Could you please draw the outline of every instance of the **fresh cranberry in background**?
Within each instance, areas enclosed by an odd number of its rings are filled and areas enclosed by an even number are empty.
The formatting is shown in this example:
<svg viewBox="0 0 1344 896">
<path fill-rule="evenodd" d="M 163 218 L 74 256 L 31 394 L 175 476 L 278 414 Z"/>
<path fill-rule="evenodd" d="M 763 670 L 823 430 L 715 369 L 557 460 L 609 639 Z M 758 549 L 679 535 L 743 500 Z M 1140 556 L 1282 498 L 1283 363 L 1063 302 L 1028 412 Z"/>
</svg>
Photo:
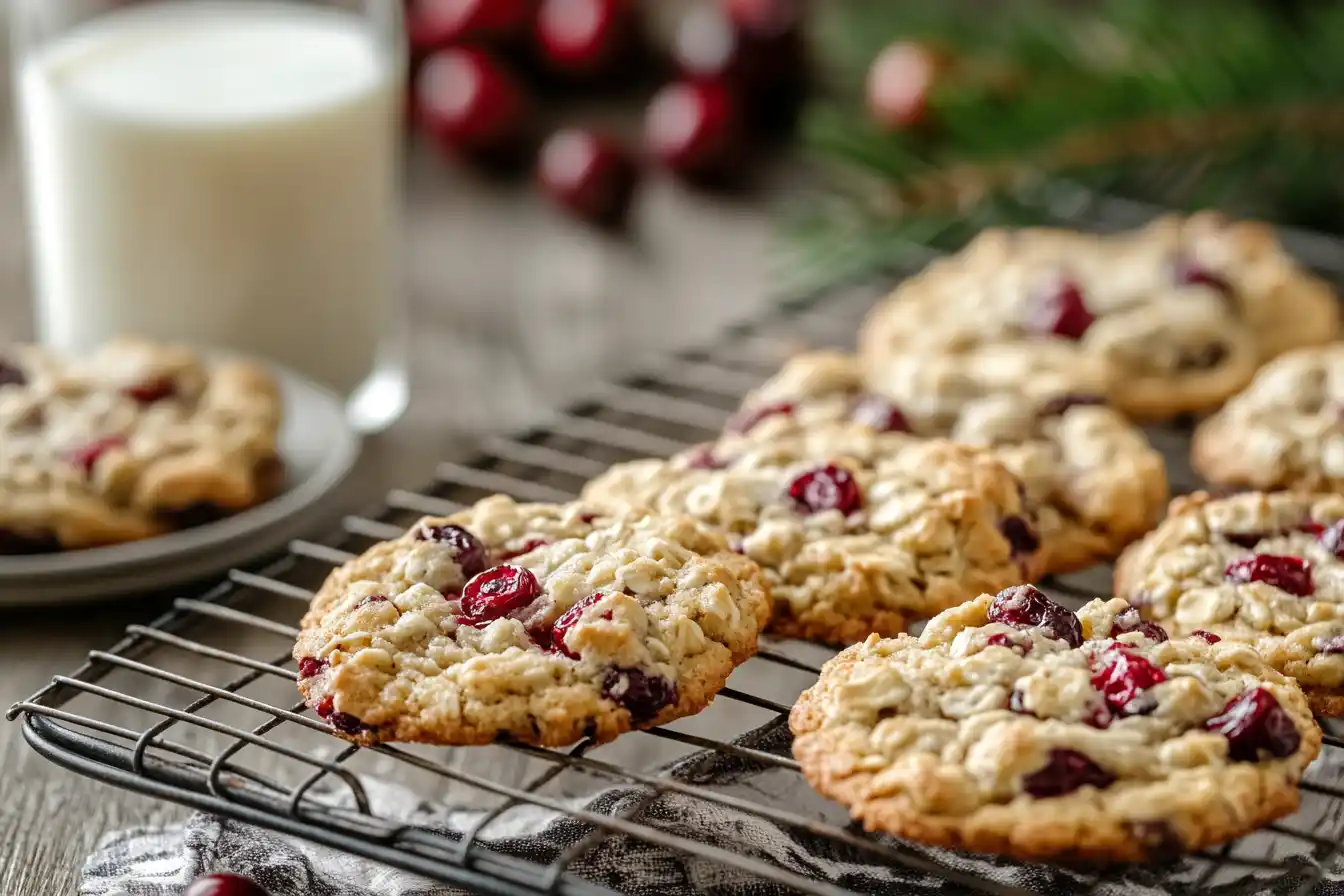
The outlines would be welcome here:
<svg viewBox="0 0 1344 896">
<path fill-rule="evenodd" d="M 408 37 L 413 53 L 422 54 L 451 45 L 465 42 L 498 45 L 515 44 L 525 38 L 534 19 L 536 0 L 409 0 L 406 6 L 406 22 Z"/>
<path fill-rule="evenodd" d="M 937 53 L 931 47 L 912 41 L 900 41 L 887 46 L 876 58 L 869 69 L 866 87 L 866 97 L 870 115 L 879 125 L 889 130 L 906 130 L 921 124 L 927 119 L 931 93 L 944 66 Z"/>
<path fill-rule="evenodd" d="M 531 104 L 524 92 L 509 73 L 484 51 L 473 47 L 454 47 L 436 52 L 426 60 L 417 75 L 415 90 L 417 117 L 423 129 L 448 150 L 485 163 L 512 165 L 526 157 L 530 134 Z"/>
<path fill-rule="evenodd" d="M 217 873 L 202 876 L 191 883 L 183 896 L 269 896 L 268 892 L 251 878 L 231 873 Z"/>
<path fill-rule="evenodd" d="M 548 70 L 565 77 L 589 80 L 617 73 L 640 54 L 641 32 L 637 10 L 632 0 L 541 0 L 536 16 L 535 28 L 537 48 Z"/>
<path fill-rule="evenodd" d="M 645 141 L 649 153 L 669 170 L 689 181 L 706 185 L 724 185 L 730 183 L 741 173 L 744 160 L 743 134 L 737 102 L 732 93 L 721 81 L 675 81 L 656 92 L 647 109 L 645 120 Z"/>
<path fill-rule="evenodd" d="M 558 205 L 580 218 L 605 227 L 617 227 L 625 221 L 638 179 L 638 166 L 632 154 L 610 138 L 586 130 L 569 128 L 557 132 L 546 141 L 540 152 L 537 175 L 543 189 Z"/>
</svg>

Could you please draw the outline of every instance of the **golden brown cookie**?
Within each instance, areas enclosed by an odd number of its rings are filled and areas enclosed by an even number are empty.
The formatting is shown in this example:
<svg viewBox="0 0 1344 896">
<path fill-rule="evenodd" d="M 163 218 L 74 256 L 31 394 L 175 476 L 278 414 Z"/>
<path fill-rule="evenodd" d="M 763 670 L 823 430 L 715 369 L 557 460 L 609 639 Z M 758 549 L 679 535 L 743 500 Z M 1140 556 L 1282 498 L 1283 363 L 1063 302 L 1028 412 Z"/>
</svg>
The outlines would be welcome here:
<svg viewBox="0 0 1344 896">
<path fill-rule="evenodd" d="M 565 746 L 587 736 L 603 743 L 626 731 L 655 726 L 702 710 L 722 687 L 733 669 L 752 655 L 769 612 L 768 593 L 756 564 L 728 550 L 725 540 L 686 518 L 605 517 L 582 505 L 521 504 L 497 495 L 449 518 L 426 518 L 397 540 L 381 543 L 334 571 L 315 596 L 294 649 L 303 697 L 340 735 L 357 742 L 410 741 L 448 745 L 486 744 L 504 738 L 545 746 Z"/>
<path fill-rule="evenodd" d="M 1075 614 L 1027 585 L 983 596 L 933 618 L 920 637 L 869 638 L 826 663 L 818 683 L 801 696 L 790 717 L 796 759 L 817 791 L 846 805 L 865 828 L 937 846 L 1006 855 L 1025 860 L 1143 861 L 1199 849 L 1235 838 L 1296 809 L 1301 773 L 1319 752 L 1321 736 L 1298 685 L 1265 664 L 1247 644 L 1186 638 L 1172 640 L 1119 599 L 1093 601 Z"/>
</svg>

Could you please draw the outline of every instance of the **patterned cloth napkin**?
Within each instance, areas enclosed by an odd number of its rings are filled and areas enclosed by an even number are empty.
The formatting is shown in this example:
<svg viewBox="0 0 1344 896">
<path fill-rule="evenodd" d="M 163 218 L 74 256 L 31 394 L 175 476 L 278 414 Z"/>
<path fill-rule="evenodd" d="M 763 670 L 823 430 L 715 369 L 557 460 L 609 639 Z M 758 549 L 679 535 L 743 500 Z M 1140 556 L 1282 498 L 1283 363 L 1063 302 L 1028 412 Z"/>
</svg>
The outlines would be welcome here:
<svg viewBox="0 0 1344 896">
<path fill-rule="evenodd" d="M 613 787 L 569 805 L 612 816 L 634 810 L 633 819 L 660 830 L 717 846 L 861 894 L 969 894 L 971 877 L 1050 896 L 1087 893 L 1102 896 L 1163 896 L 1190 893 L 1205 863 L 1187 862 L 1131 869 L 1088 891 L 1092 878 L 1062 870 L 905 846 L 911 856 L 946 869 L 952 880 L 875 860 L 873 855 L 722 805 L 670 792 L 637 809 L 650 791 L 639 787 Z M 343 853 L 227 819 L 199 814 L 182 825 L 164 829 L 134 829 L 106 835 L 86 863 L 80 896 L 178 896 L 191 879 L 214 870 L 250 875 L 276 896 L 445 896 L 467 892 Z M 714 862 L 625 837 L 613 837 L 583 855 L 571 867 L 573 873 L 616 892 L 638 896 L 788 896 L 797 890 Z M 662 769 L 671 778 L 843 825 L 844 811 L 815 795 L 795 772 L 718 752 L 695 753 Z M 546 864 L 592 833 L 591 826 L 553 811 L 526 807 L 513 810 L 483 829 L 481 841 L 499 854 Z M 1309 857 L 1297 841 L 1255 834 L 1236 846 L 1236 855 L 1272 858 L 1291 869 L 1256 876 L 1242 868 L 1223 869 L 1197 892 L 1276 896 L 1300 893 Z M 404 787 L 365 777 L 363 782 L 375 816 L 431 827 L 452 840 L 471 828 L 481 814 L 423 800 Z M 1337 803 L 1304 792 L 1303 812 L 1293 823 L 1315 823 L 1315 833 L 1338 841 L 1344 834 Z M 781 719 L 744 736 L 738 744 L 787 757 L 790 737 Z M 1344 896 L 1344 867 L 1335 866 L 1315 891 L 1322 896 Z M 1344 769 L 1321 762 L 1312 772 L 1338 782 Z M 332 804 L 351 805 L 330 794 Z"/>
</svg>

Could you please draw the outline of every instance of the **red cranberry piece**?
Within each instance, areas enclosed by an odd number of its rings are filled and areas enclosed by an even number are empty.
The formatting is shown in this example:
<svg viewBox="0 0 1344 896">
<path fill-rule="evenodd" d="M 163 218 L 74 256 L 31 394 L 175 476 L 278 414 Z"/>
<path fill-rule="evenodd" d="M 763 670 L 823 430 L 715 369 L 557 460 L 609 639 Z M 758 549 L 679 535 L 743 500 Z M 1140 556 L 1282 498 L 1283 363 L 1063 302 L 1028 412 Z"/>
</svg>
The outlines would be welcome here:
<svg viewBox="0 0 1344 896">
<path fill-rule="evenodd" d="M 1032 555 L 1040 548 L 1040 540 L 1029 523 L 1023 518 L 1019 516 L 1010 516 L 1003 519 L 999 525 L 999 530 L 1011 547 L 1012 556 L 1015 558 Z"/>
<path fill-rule="evenodd" d="M 607 674 L 603 683 L 603 695 L 628 710 L 635 722 L 644 722 L 656 717 L 663 708 L 678 701 L 678 693 L 675 684 L 656 674 L 649 674 L 634 668 L 613 668 Z"/>
<path fill-rule="evenodd" d="M 354 609 L 358 609 L 372 604 L 388 602 L 389 598 L 380 594 L 373 594 L 363 598 L 355 605 Z"/>
<path fill-rule="evenodd" d="M 712 444 L 703 444 L 687 451 L 683 458 L 688 468 L 712 470 L 722 469 L 725 465 L 715 456 Z"/>
<path fill-rule="evenodd" d="M 1119 647 L 1105 651 L 1096 659 L 1099 665 L 1092 677 L 1092 684 L 1104 697 L 1109 708 L 1119 716 L 1142 714 L 1156 707 L 1154 702 L 1138 700 L 1142 693 L 1149 688 L 1166 681 L 1165 673 L 1158 667 L 1146 659 Z"/>
<path fill-rule="evenodd" d="M 93 442 L 72 451 L 67 456 L 67 460 L 73 465 L 79 468 L 87 475 L 91 475 L 94 467 L 99 459 L 108 451 L 125 447 L 127 441 L 121 436 L 111 436 Z"/>
<path fill-rule="evenodd" d="M 734 414 L 727 424 L 727 429 L 732 432 L 741 433 L 748 433 L 763 420 L 771 416 L 780 415 L 793 415 L 796 406 L 789 402 L 776 402 L 752 408 L 745 408 Z"/>
<path fill-rule="evenodd" d="M 329 667 L 329 661 L 325 659 L 321 659 L 313 657 L 301 657 L 298 662 L 298 668 L 300 679 L 307 679 L 315 677 L 319 675 Z"/>
<path fill-rule="evenodd" d="M 417 75 L 415 91 L 418 118 L 428 133 L 448 149 L 462 152 L 483 161 L 514 162 L 526 143 L 530 103 L 519 85 L 484 51 L 471 47 L 452 47 L 435 53 L 427 59 Z"/>
<path fill-rule="evenodd" d="M 558 617 L 552 627 L 551 634 L 551 644 L 555 650 L 573 659 L 579 659 L 579 654 L 566 645 L 565 638 L 570 629 L 579 623 L 585 611 L 606 596 L 600 591 L 580 600 Z M 605 613 L 602 618 L 611 619 L 611 613 Z"/>
<path fill-rule="evenodd" d="M 865 395 L 859 399 L 851 415 L 853 421 L 880 432 L 910 432 L 911 428 L 907 419 L 898 407 L 882 397 L 873 395 Z"/>
<path fill-rule="evenodd" d="M 506 551 L 502 553 L 501 560 L 511 560 L 537 549 L 545 546 L 549 543 L 542 539 L 529 539 L 522 544 L 518 549 L 510 551 Z"/>
<path fill-rule="evenodd" d="M 171 378 L 157 378 L 126 387 L 121 390 L 124 395 L 143 405 L 151 404 L 164 399 L 172 397 L 176 394 L 176 385 Z"/>
<path fill-rule="evenodd" d="M 535 0 L 411 0 L 406 13 L 409 40 L 413 48 L 422 52 L 464 42 L 502 42 L 516 40 L 529 30 L 534 12 Z"/>
<path fill-rule="evenodd" d="M 24 372 L 15 365 L 0 357 L 0 387 L 9 386 L 21 386 L 25 385 L 27 381 Z"/>
<path fill-rule="evenodd" d="M 1081 289 L 1076 283 L 1066 280 L 1058 284 L 1051 292 L 1039 299 L 1028 325 L 1035 332 L 1079 341 L 1095 320 L 1093 314 L 1087 309 Z"/>
<path fill-rule="evenodd" d="M 726 85 L 717 81 L 677 81 L 663 87 L 653 97 L 647 109 L 645 121 L 645 141 L 650 154 L 671 171 L 691 181 L 706 184 L 720 184 L 731 180 L 740 171 L 744 154 L 738 102 Z"/>
<path fill-rule="evenodd" d="M 268 892 L 251 878 L 241 875 L 229 873 L 211 873 L 198 878 L 189 885 L 183 896 L 269 896 Z"/>
<path fill-rule="evenodd" d="M 1176 283 L 1183 286 L 1196 285 L 1208 287 L 1218 292 L 1225 298 L 1233 298 L 1234 292 L 1229 282 L 1225 278 L 1190 258 L 1180 258 L 1174 265 L 1173 278 Z"/>
<path fill-rule="evenodd" d="M 1035 798 L 1048 798 L 1066 795 L 1086 786 L 1104 789 L 1116 781 L 1115 777 L 1083 754 L 1070 749 L 1052 749 L 1044 766 L 1039 770 L 1023 778 L 1023 789 Z"/>
<path fill-rule="evenodd" d="M 1220 636 L 1205 630 L 1195 630 L 1191 633 L 1191 637 L 1197 637 L 1209 644 L 1214 644 L 1218 643 L 1222 640 Z"/>
<path fill-rule="evenodd" d="M 355 734 L 367 728 L 357 717 L 347 713 L 336 711 L 334 707 L 334 699 L 330 696 L 325 696 L 315 708 L 317 714 L 339 731 L 348 734 Z"/>
<path fill-rule="evenodd" d="M 1323 549 L 1333 554 L 1336 558 L 1344 559 L 1344 520 L 1336 522 L 1325 528 L 1317 535 L 1317 541 Z"/>
<path fill-rule="evenodd" d="M 796 30 L 802 26 L 803 12 L 801 0 L 724 0 L 722 6 L 735 25 L 755 35 L 779 34 Z"/>
<path fill-rule="evenodd" d="M 1003 633 L 995 633 L 990 635 L 986 639 L 986 645 L 1006 647 L 1015 651 L 1020 655 L 1025 655 L 1031 651 L 1033 645 L 1029 641 L 1020 643 L 1007 635 Z"/>
<path fill-rule="evenodd" d="M 880 52 L 868 70 L 866 85 L 866 98 L 869 114 L 880 125 L 890 130 L 901 130 L 920 125 L 927 117 L 930 96 L 944 67 L 938 55 L 929 47 L 913 41 L 899 41 L 888 46 Z"/>
<path fill-rule="evenodd" d="M 1243 533 L 1222 533 L 1222 537 L 1226 540 L 1241 547 L 1248 549 L 1254 548 L 1261 541 L 1270 536 L 1270 533 L 1262 532 L 1245 532 Z"/>
<path fill-rule="evenodd" d="M 998 593 L 990 604 L 988 615 L 990 621 L 1002 623 L 1021 630 L 1039 629 L 1048 636 L 1065 642 L 1075 649 L 1082 644 L 1082 628 L 1077 616 L 1066 608 L 1053 601 L 1032 585 L 1013 586 Z"/>
<path fill-rule="evenodd" d="M 521 567 L 504 565 L 480 573 L 467 582 L 463 590 L 461 601 L 463 615 L 473 623 L 493 621 L 529 604 L 543 592 L 533 572 Z"/>
<path fill-rule="evenodd" d="M 1098 700 L 1089 707 L 1083 721 L 1091 727 L 1103 730 L 1109 728 L 1114 718 L 1113 713 L 1103 700 Z"/>
<path fill-rule="evenodd" d="M 564 129 L 551 136 L 541 148 L 538 166 L 538 181 L 555 203 L 581 219 L 606 227 L 618 227 L 625 219 L 633 198 L 638 175 L 637 163 L 629 152 L 611 139 L 581 129 Z"/>
<path fill-rule="evenodd" d="M 630 0 L 541 0 L 536 19 L 537 43 L 544 59 L 552 69 L 563 74 L 588 78 L 610 72 L 626 60 L 633 52 L 638 30 L 637 12 Z"/>
<path fill-rule="evenodd" d="M 474 576 L 485 570 L 487 566 L 487 550 L 483 543 L 467 529 L 453 524 L 439 526 L 431 525 L 421 526 L 416 535 L 416 539 L 447 545 L 454 554 L 454 560 L 467 578 Z"/>
<path fill-rule="evenodd" d="M 1105 398 L 1101 396 L 1084 394 L 1066 394 L 1051 399 L 1041 406 L 1038 416 L 1045 417 L 1061 416 L 1073 407 L 1087 406 L 1105 406 L 1107 403 Z"/>
<path fill-rule="evenodd" d="M 1331 655 L 1344 653 L 1344 635 L 1339 635 L 1332 638 L 1322 640 L 1318 642 L 1316 646 L 1319 653 L 1327 655 Z"/>
<path fill-rule="evenodd" d="M 1132 607 L 1119 614 L 1114 620 L 1110 634 L 1111 638 L 1121 634 L 1137 631 L 1149 639 L 1156 642 L 1164 642 L 1169 640 L 1168 633 L 1158 624 L 1141 619 L 1139 612 L 1136 608 Z"/>
<path fill-rule="evenodd" d="M 1230 562 L 1225 569 L 1225 577 L 1230 581 L 1238 583 L 1264 582 L 1296 596 L 1308 596 L 1315 592 L 1309 565 L 1302 559 L 1294 556 L 1263 554 L 1255 554 Z"/>
<path fill-rule="evenodd" d="M 838 509 L 843 515 L 849 515 L 862 507 L 862 495 L 858 485 L 849 471 L 835 465 L 828 465 L 801 475 L 790 484 L 788 491 L 789 496 L 801 511 L 809 514 Z"/>
<path fill-rule="evenodd" d="M 1221 734 L 1228 740 L 1229 755 L 1234 761 L 1258 761 L 1262 750 L 1279 759 L 1294 754 L 1300 745 L 1300 735 L 1291 718 L 1269 691 L 1263 688 L 1256 688 L 1240 695 L 1229 702 L 1220 714 L 1209 719 L 1204 726 L 1206 730 Z"/>
</svg>

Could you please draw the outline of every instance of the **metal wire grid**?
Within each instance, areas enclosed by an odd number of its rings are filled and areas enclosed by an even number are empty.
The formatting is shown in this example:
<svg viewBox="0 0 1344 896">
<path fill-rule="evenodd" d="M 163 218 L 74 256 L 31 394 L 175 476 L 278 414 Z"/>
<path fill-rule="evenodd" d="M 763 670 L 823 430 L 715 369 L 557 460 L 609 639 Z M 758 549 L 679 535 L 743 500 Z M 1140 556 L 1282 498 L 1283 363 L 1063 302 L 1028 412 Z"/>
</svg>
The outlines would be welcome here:
<svg viewBox="0 0 1344 896">
<path fill-rule="evenodd" d="M 459 751 L 425 751 L 391 744 L 366 750 L 331 739 L 328 727 L 295 698 L 290 653 L 296 621 L 325 572 L 377 540 L 398 536 L 419 514 L 450 514 L 486 492 L 500 491 L 524 500 L 569 500 L 583 481 L 622 459 L 676 451 L 714 435 L 745 391 L 773 373 L 783 355 L 800 343 L 846 345 L 875 294 L 859 288 L 779 311 L 757 324 L 735 328 L 710 350 L 682 354 L 649 374 L 610 384 L 531 434 L 486 439 L 472 464 L 442 463 L 429 489 L 392 491 L 377 512 L 344 517 L 340 533 L 325 541 L 294 541 L 286 556 L 255 572 L 236 570 L 206 595 L 174 600 L 171 610 L 149 624 L 129 626 L 122 640 L 9 710 L 11 720 L 22 715 L 25 738 L 37 751 L 65 767 L 112 784 L 355 853 L 443 882 L 490 894 L 593 894 L 614 892 L 568 871 L 573 863 L 614 836 L 624 836 L 736 869 L 803 893 L 842 896 L 852 892 L 719 844 L 700 842 L 641 823 L 639 813 L 667 795 L 704 800 L 852 850 L 858 859 L 922 870 L 977 893 L 1028 894 L 1039 891 L 995 882 L 937 862 L 928 852 L 763 800 L 747 799 L 604 758 L 588 741 L 563 751 L 508 744 L 493 749 L 525 761 L 532 773 L 514 784 L 462 765 Z M 1344 786 L 1308 779 L 1302 790 L 1320 802 L 1312 819 L 1299 814 L 1269 827 L 1273 847 L 1244 855 L 1237 842 L 1199 855 L 1190 893 L 1233 876 L 1230 893 L 1261 887 L 1246 875 L 1268 871 L 1294 875 L 1292 893 L 1308 894 L 1339 856 Z M 493 803 L 462 836 L 380 813 L 354 767 L 370 755 L 382 777 L 429 779 L 491 798 Z M 679 724 L 624 736 L 616 744 L 644 739 L 744 759 L 789 773 L 799 772 L 794 760 L 730 742 L 761 719 L 787 716 L 790 702 L 729 686 L 710 709 L 731 704 L 735 727 L 706 736 Z M 590 827 L 587 836 L 546 865 L 500 854 L 483 842 L 482 832 L 512 811 L 529 806 L 562 812 Z M 562 776 L 581 776 L 588 790 L 605 783 L 645 788 L 645 797 L 617 816 L 575 809 L 547 789 Z M 768 642 L 751 664 L 800 679 L 798 691 L 816 675 L 821 657 L 799 660 L 796 642 Z M 1109 567 L 1051 582 L 1055 594 L 1074 602 L 1109 590 Z M 1177 430 L 1154 430 L 1155 443 L 1167 447 L 1177 491 L 1197 485 L 1184 463 L 1185 435 Z M 1326 734 L 1324 768 L 1344 758 L 1344 740 L 1333 729 Z M 1081 875 L 1080 892 L 1094 893 L 1114 877 L 1101 872 Z M 342 787 L 348 806 L 337 806 L 317 794 Z M 275 698 L 252 696 L 258 686 L 270 686 Z M 136 696 L 169 691 L 174 697 Z"/>
</svg>

